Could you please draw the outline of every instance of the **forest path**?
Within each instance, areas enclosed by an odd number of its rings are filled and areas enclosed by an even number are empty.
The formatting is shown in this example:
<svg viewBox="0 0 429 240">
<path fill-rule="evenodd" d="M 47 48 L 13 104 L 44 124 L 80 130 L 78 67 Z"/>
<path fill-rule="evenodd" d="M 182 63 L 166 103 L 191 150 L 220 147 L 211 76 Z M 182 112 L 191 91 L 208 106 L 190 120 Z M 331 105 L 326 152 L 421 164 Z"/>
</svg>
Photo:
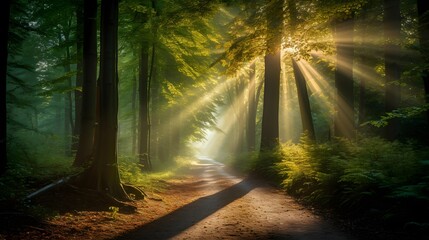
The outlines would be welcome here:
<svg viewBox="0 0 429 240">
<path fill-rule="evenodd" d="M 283 191 L 261 180 L 249 177 L 245 178 L 238 177 L 228 172 L 222 164 L 207 158 L 200 158 L 198 162 L 191 167 L 190 174 L 194 177 L 174 184 L 172 188 L 188 198 L 189 194 L 193 194 L 195 199 L 187 204 L 157 219 L 121 236 L 117 239 L 256 239 L 279 239 L 332 240 L 353 239 L 352 237 L 338 230 L 333 226 L 297 203 Z"/>
</svg>

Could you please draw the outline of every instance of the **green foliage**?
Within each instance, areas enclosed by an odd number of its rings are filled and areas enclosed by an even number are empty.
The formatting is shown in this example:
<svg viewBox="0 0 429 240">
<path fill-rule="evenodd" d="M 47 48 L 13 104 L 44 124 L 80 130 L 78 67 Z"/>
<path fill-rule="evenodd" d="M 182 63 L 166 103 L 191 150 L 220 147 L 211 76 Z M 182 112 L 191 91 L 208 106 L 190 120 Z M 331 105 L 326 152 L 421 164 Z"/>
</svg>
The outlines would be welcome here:
<svg viewBox="0 0 429 240">
<path fill-rule="evenodd" d="M 110 215 L 111 219 L 116 220 L 117 220 L 119 209 L 119 207 L 111 206 L 109 207 L 110 213 Z"/>
<path fill-rule="evenodd" d="M 153 166 L 156 171 L 148 172 L 142 172 L 142 166 L 135 157 L 127 156 L 118 156 L 119 169 L 122 182 L 134 185 L 144 189 L 145 192 L 156 192 L 162 190 L 164 187 L 164 181 L 172 177 L 176 174 L 180 173 L 184 169 L 188 169 L 195 159 L 188 158 L 184 157 L 176 157 L 173 162 L 170 162 L 163 166 L 157 163 Z"/>
<path fill-rule="evenodd" d="M 316 144 L 306 141 L 296 144 L 288 143 L 282 146 L 283 158 L 276 166 L 277 171 L 282 177 L 282 184 L 289 193 L 310 204 L 332 208 L 352 216 L 362 216 L 372 218 L 383 219 L 388 226 L 403 226 L 410 222 L 429 222 L 426 214 L 429 212 L 429 179 L 426 174 L 429 168 L 427 158 L 429 153 L 428 149 L 420 149 L 408 143 L 388 142 L 379 138 L 367 138 L 354 142 L 341 139 L 337 139 L 331 142 L 322 144 Z"/>
<path fill-rule="evenodd" d="M 362 124 L 363 126 L 369 124 L 370 124 L 376 127 L 384 127 L 388 125 L 388 121 L 395 118 L 405 118 L 403 119 L 414 117 L 419 115 L 429 110 L 429 104 L 424 104 L 421 106 L 406 107 L 398 109 L 397 109 L 391 112 L 389 112 L 384 115 L 379 118 L 381 119 L 369 121 Z"/>
</svg>

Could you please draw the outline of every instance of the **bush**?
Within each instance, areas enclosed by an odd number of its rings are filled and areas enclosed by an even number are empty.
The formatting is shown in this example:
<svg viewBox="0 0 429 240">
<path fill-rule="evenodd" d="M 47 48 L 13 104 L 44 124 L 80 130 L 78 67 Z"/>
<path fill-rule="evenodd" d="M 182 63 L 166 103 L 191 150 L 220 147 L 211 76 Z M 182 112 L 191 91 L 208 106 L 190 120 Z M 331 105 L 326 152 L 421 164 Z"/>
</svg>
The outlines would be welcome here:
<svg viewBox="0 0 429 240">
<path fill-rule="evenodd" d="M 429 169 L 429 163 L 428 159 L 429 153 L 428 149 L 420 149 L 409 143 L 390 142 L 377 138 L 368 138 L 353 142 L 342 139 L 337 139 L 328 143 L 320 144 L 314 144 L 303 138 L 299 144 L 286 143 L 282 147 L 282 160 L 276 164 L 276 170 L 282 177 L 282 184 L 289 193 L 297 197 L 308 204 L 335 209 L 344 214 L 363 217 L 376 218 L 385 222 L 390 226 L 406 226 L 412 223 L 424 226 L 429 222 L 429 178 L 427 174 Z"/>
</svg>

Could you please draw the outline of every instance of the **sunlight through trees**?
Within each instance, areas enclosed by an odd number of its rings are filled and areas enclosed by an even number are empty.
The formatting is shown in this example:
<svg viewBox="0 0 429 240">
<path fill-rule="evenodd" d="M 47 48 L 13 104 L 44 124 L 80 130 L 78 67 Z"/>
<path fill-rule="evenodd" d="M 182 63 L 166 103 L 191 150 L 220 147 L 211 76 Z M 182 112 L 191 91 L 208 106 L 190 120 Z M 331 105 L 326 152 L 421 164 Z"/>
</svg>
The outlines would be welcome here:
<svg viewBox="0 0 429 240">
<path fill-rule="evenodd" d="M 299 0 L 215 0 L 78 0 L 54 1 L 7 0 L 4 5 L 0 30 L 5 123 L 0 141 L 6 155 L 0 159 L 0 175 L 25 179 L 35 173 L 39 166 L 66 166 L 77 186 L 87 188 L 120 200 L 132 200 L 127 191 L 138 191 L 122 179 L 136 169 L 144 174 L 175 166 L 177 159 L 199 155 L 234 164 L 248 171 L 260 171 L 269 176 L 277 176 L 292 191 L 302 188 L 309 195 L 314 190 L 303 187 L 307 182 L 321 187 L 353 187 L 358 184 L 385 187 L 358 179 L 357 175 L 383 180 L 394 199 L 406 192 L 420 204 L 422 191 L 416 185 L 428 186 L 416 166 L 426 166 L 426 162 L 418 159 L 429 145 L 429 47 L 428 8 L 423 0 Z M 396 153 L 391 146 L 414 149 L 421 155 L 409 156 L 411 163 L 398 159 L 409 172 L 403 174 L 386 159 L 371 156 L 371 161 L 363 157 L 372 143 Z M 356 197 L 343 189 L 346 202 Z M 371 169 L 382 175 L 371 176 Z M 293 154 L 301 155 L 303 159 L 294 159 Z M 416 173 L 414 184 L 411 173 Z M 335 185 L 328 179 L 337 179 Z"/>
</svg>

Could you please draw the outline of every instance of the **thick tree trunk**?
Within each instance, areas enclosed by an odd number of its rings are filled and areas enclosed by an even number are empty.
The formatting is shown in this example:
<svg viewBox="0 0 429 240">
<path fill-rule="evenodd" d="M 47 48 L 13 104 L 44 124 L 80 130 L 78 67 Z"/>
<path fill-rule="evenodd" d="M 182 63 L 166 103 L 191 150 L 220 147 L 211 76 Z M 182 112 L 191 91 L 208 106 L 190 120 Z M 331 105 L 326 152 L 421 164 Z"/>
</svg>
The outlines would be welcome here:
<svg viewBox="0 0 429 240">
<path fill-rule="evenodd" d="M 83 51 L 83 65 L 82 104 L 81 124 L 79 140 L 79 146 L 73 166 L 83 166 L 88 165 L 94 149 L 94 139 L 96 115 L 96 101 L 97 89 L 96 85 L 97 65 L 97 0 L 84 0 L 84 28 Z"/>
<path fill-rule="evenodd" d="M 1 88 L 1 110 L 3 123 L 6 123 L 6 82 L 7 70 L 8 48 L 9 22 L 10 10 L 10 6 L 11 0 L 6 0 L 3 4 L 1 15 L 0 28 L 0 38 L 1 40 L 0 45 L 1 51 L 0 49 L 1 57 L 0 55 L 1 60 L 0 64 Z M 0 132 L 0 149 L 1 153 L 0 166 L 0 175 L 6 171 L 7 164 L 6 143 L 6 124 L 2 124 Z"/>
<path fill-rule="evenodd" d="M 264 87 L 263 110 L 262 124 L 261 137 L 261 150 L 267 150 L 275 148 L 278 144 L 279 138 L 279 106 L 280 72 L 281 71 L 280 64 L 280 50 L 276 53 L 272 54 L 267 54 L 265 57 L 265 80 Z"/>
<path fill-rule="evenodd" d="M 419 30 L 420 51 L 425 64 L 429 64 L 429 7 L 426 0 L 418 0 L 417 3 L 419 21 L 419 25 L 418 32 Z M 429 104 L 429 69 L 425 68 L 422 73 L 422 77 L 424 88 L 425 98 L 426 104 Z M 429 127 L 429 110 L 426 111 L 427 124 Z"/>
<path fill-rule="evenodd" d="M 354 109 L 354 92 L 353 69 L 354 44 L 353 41 L 354 21 L 353 17 L 349 17 L 348 19 L 338 21 L 335 26 L 335 41 L 337 53 L 335 76 L 335 83 L 337 91 L 336 108 L 336 114 L 334 120 L 334 134 L 338 137 L 344 137 L 352 140 L 355 136 Z"/>
<path fill-rule="evenodd" d="M 309 138 L 311 140 L 315 141 L 315 135 L 314 128 L 311 111 L 310 103 L 307 88 L 306 82 L 305 78 L 300 69 L 295 59 L 292 59 L 293 68 L 295 80 L 297 88 L 297 94 L 298 98 L 301 117 L 303 131 Z"/>
<path fill-rule="evenodd" d="M 399 43 L 400 39 L 401 24 L 400 7 L 400 0 L 384 0 L 384 18 L 385 50 L 385 112 L 391 112 L 400 107 L 401 99 L 401 90 L 399 81 L 401 76 L 401 66 L 399 65 L 400 49 Z M 388 121 L 388 124 L 384 130 L 384 137 L 389 140 L 394 140 L 398 137 L 400 130 L 400 121 L 397 117 Z"/>
<path fill-rule="evenodd" d="M 141 47 L 140 59 L 139 66 L 140 71 L 139 72 L 139 132 L 138 151 L 139 161 L 142 166 L 142 170 L 151 170 L 150 160 L 149 159 L 150 156 L 149 147 L 149 109 L 149 55 L 148 51 L 149 47 L 147 41 L 143 41 Z"/>
<path fill-rule="evenodd" d="M 270 150 L 278 146 L 279 142 L 279 110 L 280 88 L 281 56 L 280 52 L 281 46 L 281 40 L 283 24 L 283 0 L 276 0 L 268 3 L 267 20 L 267 49 L 265 59 L 265 70 L 264 77 L 265 75 L 262 125 L 260 151 Z"/>
<path fill-rule="evenodd" d="M 247 150 L 250 152 L 255 150 L 256 130 L 256 115 L 257 111 L 256 98 L 256 74 L 255 63 L 253 63 L 250 68 L 249 80 L 248 87 L 248 104 L 247 125 L 247 129 L 246 133 L 247 141 Z"/>
<path fill-rule="evenodd" d="M 87 169 L 86 178 L 87 187 L 111 196 L 117 199 L 127 200 L 129 199 L 120 181 L 117 159 L 117 155 L 118 101 L 118 91 L 117 56 L 118 47 L 117 43 L 118 25 L 118 0 L 102 0 L 101 7 L 101 41 L 100 74 L 100 117 L 98 134 L 94 160 L 90 168 Z"/>
</svg>

